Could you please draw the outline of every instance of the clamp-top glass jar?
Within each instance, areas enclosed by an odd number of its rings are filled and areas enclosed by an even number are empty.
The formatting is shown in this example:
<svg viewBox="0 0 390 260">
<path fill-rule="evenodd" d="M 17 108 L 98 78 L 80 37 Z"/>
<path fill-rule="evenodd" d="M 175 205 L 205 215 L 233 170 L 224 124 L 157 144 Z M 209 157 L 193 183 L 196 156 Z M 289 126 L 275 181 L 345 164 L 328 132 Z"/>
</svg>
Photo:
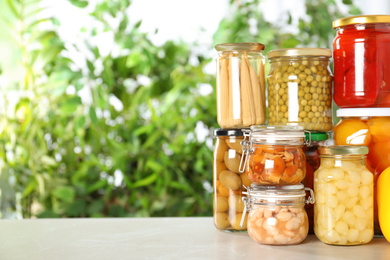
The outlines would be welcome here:
<svg viewBox="0 0 390 260">
<path fill-rule="evenodd" d="M 214 46 L 218 52 L 216 82 L 217 80 L 217 121 L 221 128 L 242 128 L 264 124 L 266 120 L 265 93 L 265 78 L 264 65 L 265 59 L 262 53 L 264 49 L 264 45 L 259 43 L 227 43 Z"/>
<path fill-rule="evenodd" d="M 333 22 L 333 28 L 337 30 L 337 35 L 333 42 L 334 74 L 334 100 L 337 105 L 342 108 L 353 107 L 390 107 L 390 15 L 362 15 L 338 19 Z"/>
<path fill-rule="evenodd" d="M 300 183 L 304 178 L 306 173 L 305 156 L 302 148 L 304 144 L 305 135 L 302 126 L 253 126 L 249 129 L 243 130 L 246 139 L 242 142 L 243 148 L 243 156 L 241 157 L 240 172 L 245 171 L 251 181 L 258 184 L 275 185 L 290 185 Z"/>
<path fill-rule="evenodd" d="M 374 212 L 373 205 L 373 174 L 365 167 L 365 157 L 368 152 L 368 146 L 323 146 L 318 149 L 320 154 L 321 164 L 314 176 L 314 191 L 316 202 L 314 205 L 314 231 L 317 237 L 324 243 L 338 245 L 355 245 L 368 243 L 372 240 L 374 232 L 373 227 L 374 222 L 373 219 Z"/>
<path fill-rule="evenodd" d="M 303 126 L 305 130 L 318 131 L 328 131 L 332 129 L 332 113 L 331 109 L 332 97 L 332 76 L 329 67 L 329 61 L 332 54 L 331 50 L 322 48 L 294 48 L 290 49 L 285 49 L 273 50 L 268 53 L 268 57 L 271 65 L 270 71 L 268 75 L 268 123 L 272 125 L 286 125 L 297 124 Z"/>
<path fill-rule="evenodd" d="M 276 245 L 286 245 L 297 244 L 303 241 L 307 237 L 309 227 L 307 214 L 303 206 L 307 203 L 314 203 L 314 198 L 313 191 L 308 188 L 304 188 L 303 184 L 278 186 L 265 186 L 253 184 L 244 194 L 248 194 L 243 199 L 245 203 L 245 212 L 248 211 L 247 228 L 249 236 L 255 241 L 261 244 Z M 311 194 L 307 201 L 305 190 L 309 190 Z M 244 217 L 241 221 L 244 222 Z"/>
<path fill-rule="evenodd" d="M 214 134 L 216 139 L 214 151 L 214 175 L 213 179 L 214 185 L 214 208 L 213 215 L 215 227 L 220 230 L 231 231 L 246 230 L 246 224 L 240 228 L 239 226 L 244 206 L 242 199 L 242 192 L 245 186 L 250 186 L 252 182 L 248 178 L 244 173 L 240 174 L 238 169 L 240 164 L 242 151 L 241 142 L 244 138 L 242 130 L 236 129 L 215 129 Z"/>
</svg>

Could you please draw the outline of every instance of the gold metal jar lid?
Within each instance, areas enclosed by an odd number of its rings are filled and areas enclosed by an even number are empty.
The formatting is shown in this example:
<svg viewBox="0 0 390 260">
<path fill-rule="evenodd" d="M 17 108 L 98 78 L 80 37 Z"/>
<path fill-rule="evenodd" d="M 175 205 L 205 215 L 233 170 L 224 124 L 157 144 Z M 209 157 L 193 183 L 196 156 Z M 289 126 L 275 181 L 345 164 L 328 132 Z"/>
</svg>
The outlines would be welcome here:
<svg viewBox="0 0 390 260">
<path fill-rule="evenodd" d="M 259 51 L 264 50 L 265 46 L 265 45 L 260 43 L 246 42 L 242 42 L 238 43 L 231 43 L 217 44 L 214 48 L 218 51 Z"/>
<path fill-rule="evenodd" d="M 322 155 L 363 155 L 368 154 L 369 150 L 367 146 L 359 145 L 335 145 L 331 146 L 320 146 L 318 149 L 319 154 Z"/>
<path fill-rule="evenodd" d="M 383 23 L 390 23 L 390 15 L 360 15 L 358 16 L 352 16 L 343 18 L 333 21 L 333 27 L 334 29 L 345 26 L 349 25 L 358 24 L 362 24 Z"/>
<path fill-rule="evenodd" d="M 285 57 L 299 57 L 316 56 L 320 56 L 331 57 L 333 52 L 329 49 L 323 48 L 285 48 L 287 49 L 283 49 L 271 50 L 268 54 L 268 58 Z"/>
</svg>

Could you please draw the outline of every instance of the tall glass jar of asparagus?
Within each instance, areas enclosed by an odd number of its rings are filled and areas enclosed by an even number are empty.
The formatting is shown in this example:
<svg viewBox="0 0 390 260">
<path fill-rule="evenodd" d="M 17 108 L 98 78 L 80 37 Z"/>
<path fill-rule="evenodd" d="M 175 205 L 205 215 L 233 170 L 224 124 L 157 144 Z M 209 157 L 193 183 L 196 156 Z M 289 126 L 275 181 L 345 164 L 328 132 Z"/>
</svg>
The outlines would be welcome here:
<svg viewBox="0 0 390 260">
<path fill-rule="evenodd" d="M 332 54 L 331 50 L 322 48 L 293 48 L 287 49 L 272 50 L 268 54 L 268 58 L 270 62 L 271 66 L 268 76 L 268 123 L 274 125 L 299 125 L 303 126 L 305 130 L 326 132 L 332 130 L 332 83 L 333 79 L 329 66 L 329 61 Z"/>
<path fill-rule="evenodd" d="M 215 47 L 218 52 L 217 65 L 217 120 L 221 128 L 245 128 L 254 125 L 260 125 L 264 124 L 266 120 L 265 108 L 265 78 L 264 65 L 265 59 L 263 55 L 264 45 L 259 43 L 227 43 L 225 44 L 219 44 Z"/>
</svg>

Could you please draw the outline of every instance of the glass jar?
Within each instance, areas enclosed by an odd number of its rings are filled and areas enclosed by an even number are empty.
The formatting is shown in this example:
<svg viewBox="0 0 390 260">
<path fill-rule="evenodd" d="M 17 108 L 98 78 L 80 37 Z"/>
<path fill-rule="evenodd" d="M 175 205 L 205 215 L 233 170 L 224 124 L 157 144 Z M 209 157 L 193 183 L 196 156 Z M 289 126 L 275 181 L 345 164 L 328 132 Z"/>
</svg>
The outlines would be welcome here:
<svg viewBox="0 0 390 260">
<path fill-rule="evenodd" d="M 264 124 L 266 120 L 265 93 L 265 78 L 264 65 L 265 59 L 262 53 L 264 49 L 264 45 L 259 43 L 227 43 L 214 46 L 218 52 L 216 81 L 217 83 L 217 121 L 221 128 L 241 128 Z"/>
<path fill-rule="evenodd" d="M 314 231 L 316 236 L 324 243 L 338 245 L 355 245 L 368 243 L 372 240 L 374 232 L 373 227 L 373 176 L 369 170 L 365 167 L 365 157 L 369 149 L 365 146 L 323 146 L 318 149 L 320 154 L 321 164 L 314 176 L 314 195 L 316 199 L 314 206 Z"/>
<path fill-rule="evenodd" d="M 257 243 L 271 245 L 286 245 L 297 244 L 303 241 L 306 237 L 308 233 L 308 220 L 306 212 L 304 208 L 305 203 L 314 203 L 314 197 L 311 189 L 304 188 L 302 184 L 295 185 L 273 186 L 264 186 L 253 184 L 245 193 L 248 196 L 243 199 L 245 203 L 245 212 L 248 211 L 247 228 L 249 236 Z M 308 200 L 304 199 L 306 195 L 305 190 L 310 190 L 312 195 Z"/>
<path fill-rule="evenodd" d="M 336 113 L 340 120 L 334 129 L 334 139 L 336 145 L 365 145 L 369 147 L 369 152 L 367 156 L 366 165 L 369 170 L 374 174 L 374 220 L 375 234 L 380 235 L 381 233 L 377 215 L 376 188 L 377 179 L 382 172 L 388 167 L 390 166 L 390 108 L 347 108 L 337 110 Z"/>
<path fill-rule="evenodd" d="M 313 189 L 314 172 L 319 168 L 320 164 L 320 159 L 318 151 L 319 146 L 324 146 L 325 142 L 328 138 L 328 134 L 324 132 L 307 132 L 305 133 L 307 144 L 303 146 L 303 150 L 305 154 L 306 160 L 306 177 L 302 180 L 302 184 L 306 187 Z M 313 231 L 314 221 L 314 206 L 311 204 L 306 204 L 305 207 L 309 220 L 309 233 L 313 234 L 314 230 Z"/>
<path fill-rule="evenodd" d="M 252 183 L 248 178 L 246 174 L 240 174 L 238 170 L 242 153 L 241 142 L 244 139 L 242 131 L 237 129 L 218 129 L 213 132 L 216 139 L 214 151 L 214 164 L 213 169 L 214 173 L 213 177 L 214 195 L 213 194 L 214 202 L 213 204 L 214 208 L 213 215 L 214 223 L 217 229 L 231 231 L 246 230 L 246 224 L 241 229 L 239 225 L 244 208 L 244 204 L 242 200 L 242 192 L 245 186 L 249 187 Z"/>
<path fill-rule="evenodd" d="M 240 172 L 245 172 L 251 181 L 258 184 L 277 185 L 290 185 L 300 183 L 304 178 L 306 173 L 305 156 L 302 149 L 304 142 L 305 135 L 302 127 L 298 126 L 253 126 L 249 129 L 243 130 L 244 134 L 247 139 L 242 143 L 244 152 L 240 166 Z"/>
<path fill-rule="evenodd" d="M 271 67 L 268 76 L 268 123 L 272 125 L 286 125 L 297 124 L 303 126 L 305 130 L 320 131 L 328 131 L 332 129 L 332 76 L 329 67 L 329 63 L 332 53 L 330 49 L 316 48 L 294 48 L 292 49 L 284 49 L 269 51 L 268 56 Z"/>
<path fill-rule="evenodd" d="M 390 75 L 388 72 L 390 69 L 390 15 L 362 15 L 339 19 L 333 22 L 333 27 L 338 32 L 333 42 L 334 72 L 334 100 L 337 105 L 342 108 L 353 107 L 390 107 Z"/>
</svg>

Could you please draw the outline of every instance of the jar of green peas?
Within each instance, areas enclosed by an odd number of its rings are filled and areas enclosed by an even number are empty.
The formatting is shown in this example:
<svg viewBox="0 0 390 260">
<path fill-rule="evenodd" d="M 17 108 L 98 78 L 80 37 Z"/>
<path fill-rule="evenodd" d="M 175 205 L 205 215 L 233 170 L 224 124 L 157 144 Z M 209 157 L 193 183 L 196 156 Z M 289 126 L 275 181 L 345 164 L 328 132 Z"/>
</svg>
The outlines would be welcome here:
<svg viewBox="0 0 390 260">
<path fill-rule="evenodd" d="M 268 53 L 268 57 L 271 67 L 268 76 L 268 124 L 277 125 L 301 125 L 306 130 L 327 132 L 331 130 L 333 126 L 332 121 L 332 84 L 333 78 L 329 66 L 329 62 L 332 54 L 331 50 L 323 48 L 293 48 L 289 49 L 283 49 L 273 50 Z"/>
</svg>

